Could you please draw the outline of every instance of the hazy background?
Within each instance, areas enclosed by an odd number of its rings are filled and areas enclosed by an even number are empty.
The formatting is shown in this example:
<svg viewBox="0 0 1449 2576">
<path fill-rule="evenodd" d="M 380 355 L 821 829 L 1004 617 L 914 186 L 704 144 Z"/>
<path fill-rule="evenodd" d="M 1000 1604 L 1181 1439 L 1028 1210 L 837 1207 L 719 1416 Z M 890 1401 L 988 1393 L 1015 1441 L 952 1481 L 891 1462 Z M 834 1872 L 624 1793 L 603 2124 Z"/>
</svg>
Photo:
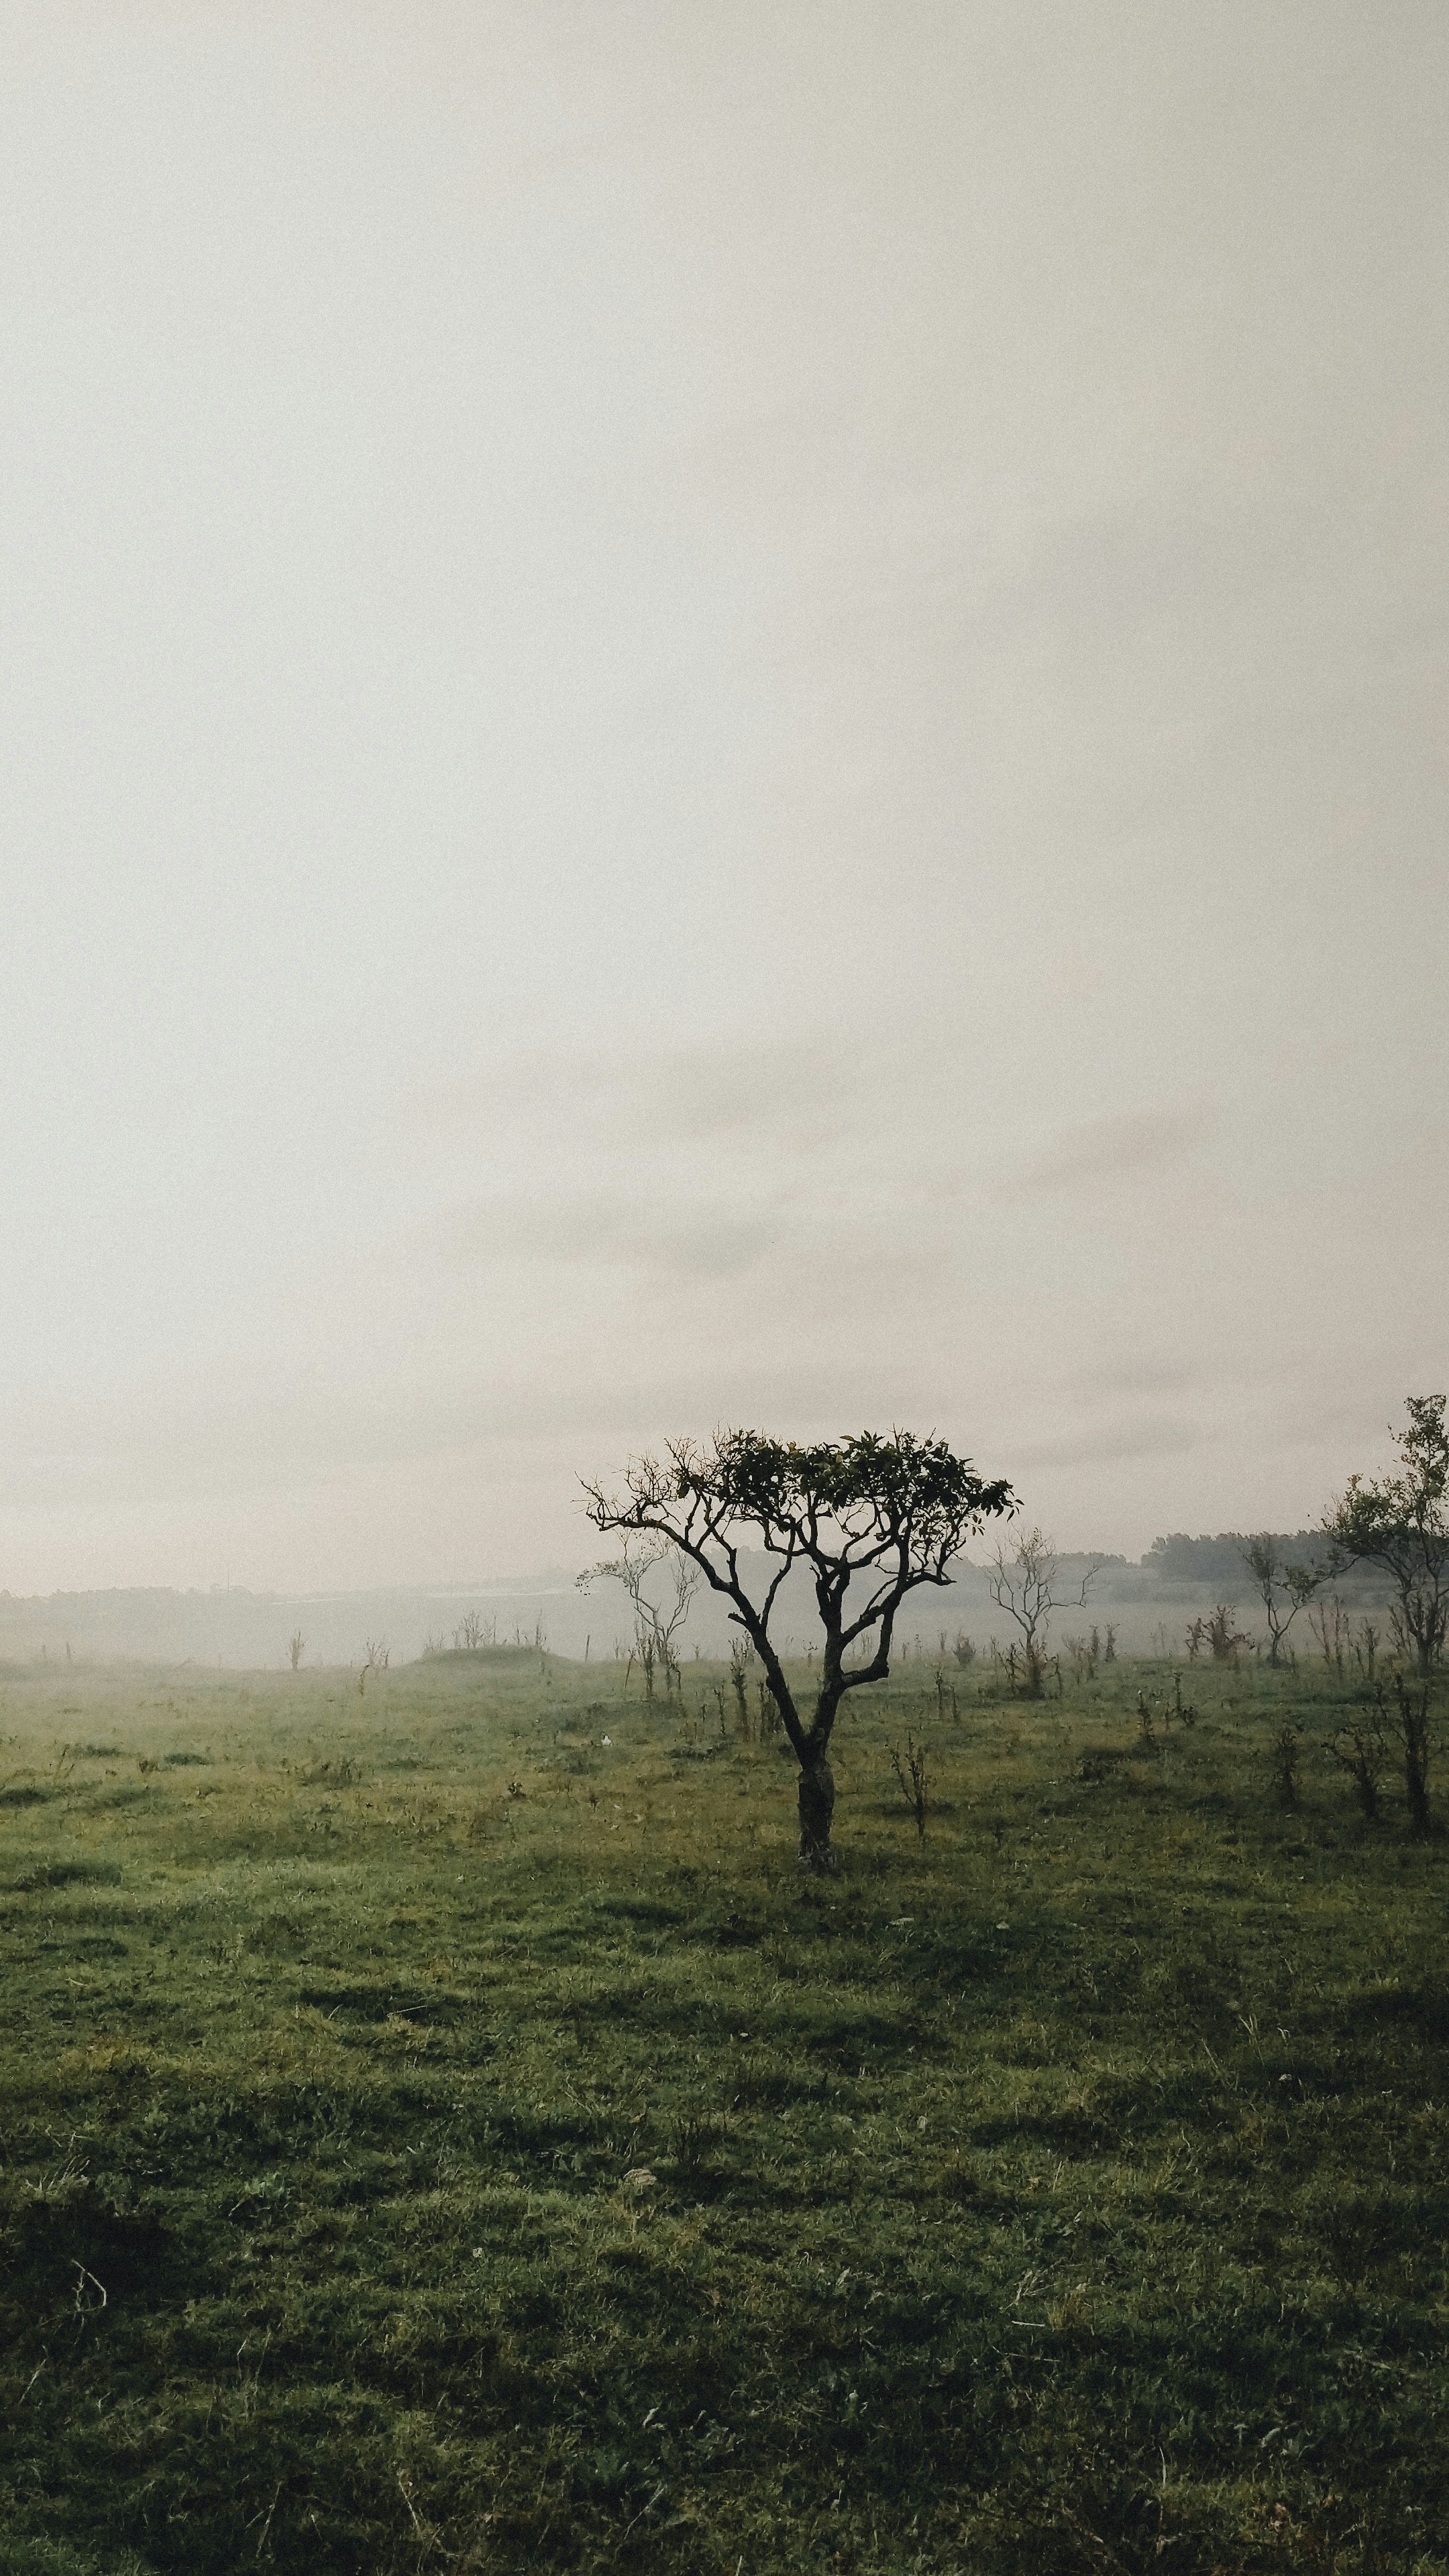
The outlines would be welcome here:
<svg viewBox="0 0 1449 2576">
<path fill-rule="evenodd" d="M 737 1418 L 800 1434 L 894 1421 L 938 1428 L 1016 1482 L 1063 1543 L 1140 1551 L 1160 1529 L 1300 1525 L 1383 1438 L 1404 1391 L 1445 1384 L 1445 704 L 1449 14 L 1438 1 L 1170 6 L 564 0 L 328 6 L 0 5 L 0 1099 L 0 1586 L 424 1584 L 585 1560 L 574 1480 L 669 1432 Z"/>
</svg>

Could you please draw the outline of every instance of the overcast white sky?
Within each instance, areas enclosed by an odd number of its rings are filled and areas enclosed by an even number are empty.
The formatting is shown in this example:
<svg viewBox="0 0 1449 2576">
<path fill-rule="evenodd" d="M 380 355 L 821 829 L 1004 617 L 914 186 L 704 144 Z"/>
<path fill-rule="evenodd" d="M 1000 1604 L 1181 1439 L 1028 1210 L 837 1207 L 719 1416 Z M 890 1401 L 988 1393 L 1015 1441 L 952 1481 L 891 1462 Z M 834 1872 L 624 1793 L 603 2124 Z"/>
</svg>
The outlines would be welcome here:
<svg viewBox="0 0 1449 2576">
<path fill-rule="evenodd" d="M 934 1426 L 1019 1487 L 1062 1542 L 1140 1550 L 1163 1528 L 1298 1524 L 1382 1451 L 1403 1392 L 1446 1383 L 1445 703 L 1449 13 L 1439 0 L 933 5 L 927 0 L 394 0 L 0 4 L 0 1014 L 0 1582 L 12 1590 L 129 1583 L 351 1584 L 506 1572 L 591 1554 L 574 1484 L 670 1431 Z"/>
</svg>

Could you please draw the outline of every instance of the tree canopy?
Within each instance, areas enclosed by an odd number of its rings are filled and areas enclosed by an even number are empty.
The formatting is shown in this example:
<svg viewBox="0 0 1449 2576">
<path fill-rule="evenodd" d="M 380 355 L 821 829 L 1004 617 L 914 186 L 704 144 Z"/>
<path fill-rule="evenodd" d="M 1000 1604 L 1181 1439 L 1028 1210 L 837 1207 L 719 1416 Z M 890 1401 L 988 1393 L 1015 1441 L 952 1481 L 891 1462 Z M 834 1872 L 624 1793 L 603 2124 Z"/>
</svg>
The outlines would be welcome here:
<svg viewBox="0 0 1449 2576">
<path fill-rule="evenodd" d="M 1442 1656 L 1449 1620 L 1449 1438 L 1446 1428 L 1446 1396 L 1440 1394 L 1406 1398 L 1407 1428 L 1392 1434 L 1400 1456 L 1399 1472 L 1372 1479 L 1354 1474 L 1322 1525 L 1335 1547 L 1338 1567 L 1363 1559 L 1378 1564 L 1391 1576 L 1399 1596 L 1394 1616 L 1396 1643 L 1426 1676 Z"/>
</svg>

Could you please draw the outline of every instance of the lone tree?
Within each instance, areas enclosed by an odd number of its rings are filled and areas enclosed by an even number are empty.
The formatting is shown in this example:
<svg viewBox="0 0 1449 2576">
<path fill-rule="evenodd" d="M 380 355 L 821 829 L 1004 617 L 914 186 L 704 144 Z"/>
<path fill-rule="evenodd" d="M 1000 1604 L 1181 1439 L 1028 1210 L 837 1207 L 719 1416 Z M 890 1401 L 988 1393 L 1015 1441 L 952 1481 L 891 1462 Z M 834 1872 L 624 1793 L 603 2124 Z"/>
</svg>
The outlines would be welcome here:
<svg viewBox="0 0 1449 2576">
<path fill-rule="evenodd" d="M 1400 1471 L 1374 1480 L 1355 1475 L 1322 1524 L 1334 1545 L 1335 1575 L 1359 1560 L 1377 1564 L 1390 1575 L 1399 1597 L 1391 1616 L 1396 1646 L 1426 1679 L 1442 1659 L 1449 1618 L 1449 1438 L 1445 1424 L 1446 1396 L 1407 1397 L 1408 1428 L 1392 1434 L 1400 1454 Z"/>
<path fill-rule="evenodd" d="M 627 1593 L 634 1611 L 635 1631 L 633 1654 L 644 1666 L 646 1697 L 653 1698 L 655 1668 L 662 1671 L 666 1693 L 679 1686 L 679 1662 L 674 1639 L 683 1625 L 700 1580 L 699 1571 L 680 1559 L 673 1546 L 661 1539 L 637 1545 L 627 1538 L 619 1558 L 596 1564 L 577 1577 L 577 1588 L 587 1594 L 597 1578 L 617 1579 Z M 661 1607 L 645 1589 L 648 1576 L 660 1564 L 668 1564 L 672 1573 L 673 1599 Z"/>
<path fill-rule="evenodd" d="M 967 1535 L 1016 1503 L 1009 1483 L 985 1481 L 941 1440 L 904 1433 L 858 1435 L 806 1447 L 745 1430 L 728 1430 L 709 1443 L 671 1442 L 662 1461 L 647 1456 L 629 1464 L 622 1497 L 585 1482 L 589 1516 L 601 1531 L 652 1535 L 672 1544 L 731 1605 L 729 1616 L 754 1646 L 799 1765 L 800 1858 L 816 1870 L 834 1865 L 830 1837 L 835 1793 L 827 1748 L 846 1693 L 888 1677 L 895 1619 L 908 1594 L 923 1584 L 943 1585 Z M 823 1640 L 816 1704 L 808 1716 L 799 1709 L 769 1628 L 785 1579 L 797 1563 L 812 1576 Z M 758 1602 L 746 1586 L 739 1557 L 745 1544 L 760 1547 L 770 1562 Z M 846 1669 L 846 1654 L 865 1644 L 864 1656 Z"/>
<path fill-rule="evenodd" d="M 1325 1568 L 1284 1561 L 1272 1533 L 1263 1533 L 1250 1539 L 1240 1553 L 1263 1603 L 1270 1635 L 1269 1666 L 1278 1666 L 1283 1639 L 1294 1618 L 1327 1579 Z"/>
<path fill-rule="evenodd" d="M 1090 1586 L 1100 1568 L 1099 1561 L 1091 1561 L 1072 1592 L 1063 1583 L 1063 1561 L 1038 1526 L 1021 1535 L 1010 1555 L 998 1544 L 988 1585 L 994 1602 L 1014 1621 L 1022 1636 L 1026 1697 L 1042 1697 L 1047 1637 L 1052 1613 L 1060 1608 L 1085 1606 Z"/>
</svg>

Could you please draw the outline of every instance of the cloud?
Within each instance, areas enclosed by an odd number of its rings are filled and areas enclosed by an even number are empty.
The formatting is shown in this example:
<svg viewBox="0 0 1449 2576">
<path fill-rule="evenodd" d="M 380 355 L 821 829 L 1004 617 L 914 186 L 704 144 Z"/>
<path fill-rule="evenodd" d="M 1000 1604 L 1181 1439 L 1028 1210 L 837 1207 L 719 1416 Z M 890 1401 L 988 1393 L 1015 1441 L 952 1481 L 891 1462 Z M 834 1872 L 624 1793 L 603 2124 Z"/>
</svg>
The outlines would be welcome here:
<svg viewBox="0 0 1449 2576">
<path fill-rule="evenodd" d="M 396 1119 L 407 1130 L 447 1139 L 489 1141 L 518 1132 L 631 1146 L 727 1146 L 732 1137 L 749 1146 L 767 1132 L 809 1147 L 848 1134 L 865 1077 L 859 1058 L 834 1038 L 819 1037 L 778 1043 L 716 1041 L 670 1047 L 598 1046 L 568 1050 L 520 1050 L 457 1082 L 414 1093 L 399 1105 Z"/>
<path fill-rule="evenodd" d="M 1201 1368 L 1181 1355 L 1165 1357 L 1128 1351 L 1088 1366 L 1078 1366 L 1072 1370 L 1068 1389 L 1073 1395 L 1108 1397 L 1134 1396 L 1185 1397 L 1201 1383 Z"/>
<path fill-rule="evenodd" d="M 866 1422 L 919 1415 L 914 1390 L 886 1363 L 869 1369 L 826 1360 L 764 1362 L 683 1351 L 600 1372 L 585 1354 L 550 1371 L 479 1368 L 446 1382 L 396 1372 L 384 1382 L 325 1385 L 255 1353 L 237 1352 L 226 1369 L 175 1374 L 90 1403 L 61 1398 L 0 1408 L 0 1512 L 282 1494 L 342 1489 L 366 1471 L 428 1464 L 494 1471 L 530 1455 L 548 1460 L 562 1500 L 571 1505 L 577 1470 L 616 1467 L 637 1448 L 725 1423 L 758 1423 L 798 1437 L 856 1429 Z"/>
<path fill-rule="evenodd" d="M 1067 1435 L 1017 1443 L 1013 1450 L 1013 1470 L 1019 1474 L 1035 1469 L 1187 1454 L 1205 1444 L 1210 1435 L 1201 1427 L 1173 1417 L 1159 1417 L 1136 1423 L 1097 1426 Z"/>
<path fill-rule="evenodd" d="M 1182 1165 L 1213 1131 L 1217 1114 L 1199 1106 L 1158 1112 L 1130 1113 L 1097 1119 L 1065 1130 L 1053 1144 L 1026 1157 L 1016 1172 L 998 1181 L 996 1195 L 1008 1201 L 1079 1192 L 1107 1183 L 1133 1180 Z"/>
<path fill-rule="evenodd" d="M 561 1193 L 522 1198 L 483 1199 L 438 1221 L 428 1232 L 445 1265 L 470 1268 L 506 1263 L 642 1268 L 710 1277 L 730 1277 L 749 1267 L 774 1246 L 782 1230 L 778 1220 L 761 1211 L 705 1203 L 689 1211 L 645 1197 Z"/>
</svg>

